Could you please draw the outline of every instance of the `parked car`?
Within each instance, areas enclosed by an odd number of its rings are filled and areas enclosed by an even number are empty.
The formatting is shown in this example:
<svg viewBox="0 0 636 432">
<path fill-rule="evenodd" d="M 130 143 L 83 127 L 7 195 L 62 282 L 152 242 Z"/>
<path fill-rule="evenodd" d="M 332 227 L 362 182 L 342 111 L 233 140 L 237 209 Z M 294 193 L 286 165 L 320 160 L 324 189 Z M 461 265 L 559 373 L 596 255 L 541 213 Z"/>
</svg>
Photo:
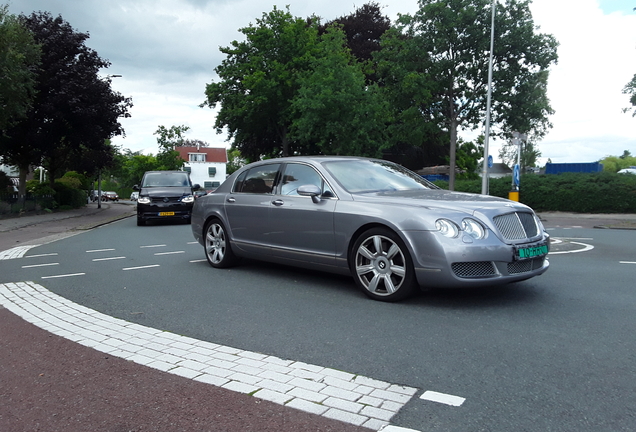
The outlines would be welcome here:
<svg viewBox="0 0 636 432">
<path fill-rule="evenodd" d="M 355 157 L 293 157 L 261 161 L 246 166 L 232 174 L 217 190 L 195 201 L 192 216 L 192 234 L 203 247 L 209 264 L 216 268 L 231 267 L 244 257 L 352 275 L 357 285 L 367 295 L 376 300 L 393 301 L 405 298 L 418 288 L 447 287 L 482 287 L 524 280 L 544 273 L 548 268 L 549 237 L 534 211 L 526 205 L 496 197 L 443 190 L 402 166 L 387 161 Z"/>
<path fill-rule="evenodd" d="M 112 191 L 106 191 L 102 193 L 102 200 L 105 201 L 118 201 L 119 199 L 118 195 L 116 192 Z"/>
<path fill-rule="evenodd" d="M 98 196 L 101 194 L 96 190 L 92 190 L 94 191 L 91 191 L 89 198 L 91 202 L 95 202 L 98 200 Z M 104 199 L 104 193 L 102 190 L 101 195 L 103 201 Z"/>
<path fill-rule="evenodd" d="M 630 167 L 619 170 L 618 173 L 621 174 L 625 173 L 628 174 L 636 174 L 636 166 L 630 166 Z"/>
<path fill-rule="evenodd" d="M 133 201 L 137 201 L 139 194 L 139 192 L 137 191 L 133 191 L 130 196 L 130 200 Z"/>
<path fill-rule="evenodd" d="M 136 184 L 132 189 L 139 192 L 137 203 L 137 225 L 142 226 L 151 220 L 177 220 L 190 223 L 192 208 L 194 201 L 194 191 L 200 188 L 199 184 L 192 185 L 188 172 L 182 171 L 148 171 L 144 175 L 140 186 Z"/>
</svg>

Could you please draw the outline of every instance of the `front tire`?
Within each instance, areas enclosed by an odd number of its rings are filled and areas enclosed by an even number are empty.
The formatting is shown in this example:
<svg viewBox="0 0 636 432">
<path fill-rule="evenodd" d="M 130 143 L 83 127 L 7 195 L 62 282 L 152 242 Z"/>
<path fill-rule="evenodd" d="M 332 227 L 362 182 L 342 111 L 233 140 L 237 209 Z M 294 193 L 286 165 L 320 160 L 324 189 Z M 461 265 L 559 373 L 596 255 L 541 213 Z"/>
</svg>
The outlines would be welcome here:
<svg viewBox="0 0 636 432">
<path fill-rule="evenodd" d="M 224 224 L 220 220 L 216 219 L 209 222 L 204 229 L 204 247 L 207 260 L 212 267 L 219 268 L 227 268 L 235 265 L 238 261 L 238 257 L 233 253 Z"/>
<path fill-rule="evenodd" d="M 401 300 L 413 294 L 417 287 L 414 268 L 408 249 L 399 236 L 389 229 L 383 228 L 372 228 L 358 237 L 352 250 L 353 255 L 351 265 L 351 271 L 357 285 L 365 294 L 373 299 L 390 302 Z"/>
</svg>

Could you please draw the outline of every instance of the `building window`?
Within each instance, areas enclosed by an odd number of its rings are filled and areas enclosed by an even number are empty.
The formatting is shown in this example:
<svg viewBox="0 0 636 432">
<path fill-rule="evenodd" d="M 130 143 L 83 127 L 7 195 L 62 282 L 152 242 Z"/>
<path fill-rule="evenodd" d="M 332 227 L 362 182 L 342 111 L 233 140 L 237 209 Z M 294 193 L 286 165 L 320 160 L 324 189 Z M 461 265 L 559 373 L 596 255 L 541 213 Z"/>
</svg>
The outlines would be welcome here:
<svg viewBox="0 0 636 432">
<path fill-rule="evenodd" d="M 216 174 L 216 167 L 210 167 L 209 166 L 208 171 L 210 177 L 214 177 Z"/>
<path fill-rule="evenodd" d="M 192 162 L 205 162 L 206 160 L 206 154 L 192 153 L 190 153 L 189 156 L 189 161 Z"/>
</svg>

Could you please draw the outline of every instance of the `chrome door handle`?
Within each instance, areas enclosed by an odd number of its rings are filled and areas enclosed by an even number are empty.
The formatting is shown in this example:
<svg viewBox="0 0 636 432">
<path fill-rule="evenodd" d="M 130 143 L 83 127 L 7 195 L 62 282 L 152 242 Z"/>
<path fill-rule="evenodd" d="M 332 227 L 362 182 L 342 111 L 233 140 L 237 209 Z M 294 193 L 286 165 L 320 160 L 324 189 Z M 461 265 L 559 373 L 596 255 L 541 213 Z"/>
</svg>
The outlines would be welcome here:
<svg viewBox="0 0 636 432">
<path fill-rule="evenodd" d="M 235 198 L 231 197 L 227 199 L 227 202 L 232 203 L 236 202 L 235 201 Z"/>
<path fill-rule="evenodd" d="M 272 201 L 272 204 L 277 206 L 281 206 L 284 205 L 284 201 L 279 199 L 278 200 Z"/>
</svg>

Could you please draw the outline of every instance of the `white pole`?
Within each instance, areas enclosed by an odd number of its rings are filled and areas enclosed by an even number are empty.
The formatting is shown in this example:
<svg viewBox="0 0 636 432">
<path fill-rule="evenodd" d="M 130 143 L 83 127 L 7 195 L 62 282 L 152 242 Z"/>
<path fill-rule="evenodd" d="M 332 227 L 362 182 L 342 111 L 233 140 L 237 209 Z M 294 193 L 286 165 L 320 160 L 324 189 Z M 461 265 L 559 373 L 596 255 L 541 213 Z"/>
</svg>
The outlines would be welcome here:
<svg viewBox="0 0 636 432">
<path fill-rule="evenodd" d="M 487 102 L 485 130 L 484 151 L 484 155 L 482 175 L 482 189 L 481 193 L 485 195 L 489 194 L 488 160 L 489 154 L 490 119 L 491 115 L 492 76 L 493 60 L 495 25 L 495 4 L 496 0 L 492 0 L 491 34 L 490 49 L 489 61 L 488 80 Z"/>
</svg>

